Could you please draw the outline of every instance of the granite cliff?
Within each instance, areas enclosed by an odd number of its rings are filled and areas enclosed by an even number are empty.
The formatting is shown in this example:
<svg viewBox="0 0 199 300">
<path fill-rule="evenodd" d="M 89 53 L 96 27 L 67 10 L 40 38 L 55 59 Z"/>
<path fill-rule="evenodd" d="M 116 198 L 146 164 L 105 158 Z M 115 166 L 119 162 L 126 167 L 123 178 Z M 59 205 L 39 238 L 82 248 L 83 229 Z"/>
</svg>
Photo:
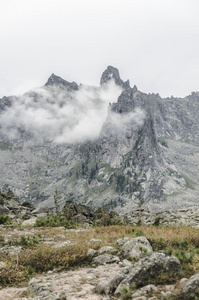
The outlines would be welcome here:
<svg viewBox="0 0 199 300">
<path fill-rule="evenodd" d="M 63 132 L 61 138 L 55 139 L 61 123 L 54 122 L 50 134 L 48 128 L 49 123 L 39 126 L 39 118 L 37 127 L 28 126 L 23 120 L 13 122 L 13 114 L 16 114 L 17 107 L 19 116 L 21 106 L 17 106 L 17 102 L 26 107 L 31 106 L 31 114 L 37 105 L 42 111 L 45 117 L 44 102 L 53 113 L 56 104 L 61 111 L 67 101 L 75 103 L 78 93 L 82 90 L 82 86 L 74 82 L 70 83 L 57 76 L 52 74 L 45 85 L 40 89 L 31 91 L 20 97 L 3 97 L 0 101 L 1 126 L 0 133 L 0 168 L 1 172 L 0 185 L 3 189 L 7 186 L 23 201 L 27 200 L 41 206 L 53 206 L 54 202 L 53 197 L 56 190 L 58 191 L 60 205 L 66 200 L 82 203 L 95 208 L 104 204 L 118 211 L 125 211 L 141 205 L 147 206 L 151 209 L 178 208 L 190 206 L 198 206 L 198 189 L 197 185 L 199 157 L 199 93 L 195 92 L 184 98 L 162 98 L 157 94 L 147 94 L 139 91 L 135 84 L 132 88 L 129 81 L 124 81 L 120 78 L 119 71 L 111 65 L 102 74 L 99 87 L 84 87 L 84 95 L 98 95 L 93 101 L 99 106 L 98 99 L 100 91 L 105 91 L 110 84 L 114 84 L 120 92 L 115 102 L 110 102 L 107 108 L 107 116 L 97 137 L 78 139 L 77 135 L 73 134 L 73 142 L 63 142 Z M 36 118 L 35 114 L 23 117 Z M 87 107 L 81 106 L 81 111 L 86 111 Z M 70 123 L 68 129 L 73 127 Z M 67 117 L 63 117 L 64 123 Z M 73 121 L 78 123 L 78 119 Z M 64 132 L 68 137 L 68 132 Z"/>
</svg>

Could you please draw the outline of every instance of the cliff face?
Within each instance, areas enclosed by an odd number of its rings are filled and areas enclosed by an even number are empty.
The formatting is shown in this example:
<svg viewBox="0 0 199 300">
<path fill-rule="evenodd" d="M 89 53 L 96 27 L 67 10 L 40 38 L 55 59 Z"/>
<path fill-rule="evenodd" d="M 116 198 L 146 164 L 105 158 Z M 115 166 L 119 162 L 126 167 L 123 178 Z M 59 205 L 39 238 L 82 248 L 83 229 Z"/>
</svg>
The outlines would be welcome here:
<svg viewBox="0 0 199 300">
<path fill-rule="evenodd" d="M 109 66 L 102 75 L 100 83 L 102 88 L 91 87 L 93 93 L 99 95 L 100 88 L 104 91 L 110 82 L 114 82 L 121 89 L 121 93 L 116 102 L 109 104 L 107 117 L 97 138 L 87 139 L 71 143 L 55 143 L 52 136 L 57 134 L 55 122 L 52 128 L 53 132 L 50 137 L 42 136 L 46 129 L 42 127 L 37 130 L 42 133 L 35 138 L 35 130 L 27 129 L 20 125 L 7 124 L 6 129 L 1 121 L 0 162 L 1 175 L 0 186 L 8 185 L 22 200 L 29 200 L 40 205 L 53 206 L 53 194 L 58 190 L 60 203 L 66 200 L 80 202 L 95 207 L 105 204 L 119 211 L 126 211 L 136 206 L 146 204 L 152 208 L 161 207 L 181 207 L 191 205 L 197 205 L 197 167 L 199 163 L 199 93 L 194 93 L 186 98 L 169 98 L 163 99 L 157 94 L 146 94 L 139 91 L 135 85 L 132 89 L 128 80 L 124 82 L 120 77 L 119 72 L 116 68 Z M 28 93 L 28 97 L 23 104 L 28 105 L 38 105 L 44 107 L 44 100 L 53 112 L 54 106 L 59 104 L 59 108 L 65 110 L 64 101 L 78 102 L 78 97 L 74 98 L 81 88 L 75 82 L 70 83 L 52 73 L 42 91 L 42 96 L 36 91 Z M 0 108 L 1 118 L 5 118 L 5 113 L 15 106 L 17 102 L 22 100 L 16 97 L 5 97 L 0 100 Z M 86 111 L 86 106 L 80 108 Z M 84 94 L 89 92 L 86 88 Z M 62 122 L 67 122 L 65 117 Z M 97 97 L 94 101 L 100 101 Z M 6 130 L 12 133 L 8 135 Z"/>
</svg>

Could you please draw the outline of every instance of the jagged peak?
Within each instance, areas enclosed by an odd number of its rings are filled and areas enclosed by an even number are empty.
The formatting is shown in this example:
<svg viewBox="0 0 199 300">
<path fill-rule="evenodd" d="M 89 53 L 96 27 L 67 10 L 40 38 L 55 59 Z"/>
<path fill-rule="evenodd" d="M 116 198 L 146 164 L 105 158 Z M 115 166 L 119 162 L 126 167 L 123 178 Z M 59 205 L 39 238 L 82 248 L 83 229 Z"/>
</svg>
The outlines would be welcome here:
<svg viewBox="0 0 199 300">
<path fill-rule="evenodd" d="M 52 74 L 48 79 L 45 85 L 46 86 L 64 86 L 72 90 L 77 90 L 78 88 L 78 84 L 75 82 L 73 82 L 71 83 L 54 74 L 53 72 Z"/>
<path fill-rule="evenodd" d="M 125 83 L 120 77 L 119 70 L 116 68 L 112 66 L 108 66 L 106 70 L 103 73 L 101 77 L 100 84 L 102 85 L 108 82 L 113 79 L 117 85 L 118 85 L 124 88 L 128 88 L 130 87 L 130 83 L 128 79 Z"/>
</svg>

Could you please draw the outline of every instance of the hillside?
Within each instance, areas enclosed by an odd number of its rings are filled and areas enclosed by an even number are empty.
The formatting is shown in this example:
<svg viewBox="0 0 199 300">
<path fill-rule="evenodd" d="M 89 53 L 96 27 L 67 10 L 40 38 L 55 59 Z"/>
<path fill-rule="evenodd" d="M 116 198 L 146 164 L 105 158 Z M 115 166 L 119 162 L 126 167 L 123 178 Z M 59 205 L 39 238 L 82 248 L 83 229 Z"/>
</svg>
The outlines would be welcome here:
<svg viewBox="0 0 199 300">
<path fill-rule="evenodd" d="M 199 154 L 199 94 L 195 92 L 184 98 L 162 98 L 157 94 L 147 94 L 139 91 L 135 85 L 131 87 L 128 80 L 124 82 L 120 77 L 119 72 L 116 68 L 109 66 L 102 75 L 100 82 L 100 87 L 88 87 L 74 82 L 70 83 L 52 73 L 44 86 L 29 92 L 20 97 L 11 96 L 0 99 L 0 112 L 1 116 L 0 127 L 0 189 L 10 188 L 23 202 L 27 200 L 37 205 L 53 207 L 54 203 L 53 197 L 57 189 L 60 205 L 67 200 L 85 204 L 95 208 L 104 204 L 120 212 L 125 212 L 134 207 L 144 205 L 152 209 L 179 208 L 191 206 L 198 206 L 198 189 L 197 182 L 199 178 L 198 172 Z"/>
</svg>

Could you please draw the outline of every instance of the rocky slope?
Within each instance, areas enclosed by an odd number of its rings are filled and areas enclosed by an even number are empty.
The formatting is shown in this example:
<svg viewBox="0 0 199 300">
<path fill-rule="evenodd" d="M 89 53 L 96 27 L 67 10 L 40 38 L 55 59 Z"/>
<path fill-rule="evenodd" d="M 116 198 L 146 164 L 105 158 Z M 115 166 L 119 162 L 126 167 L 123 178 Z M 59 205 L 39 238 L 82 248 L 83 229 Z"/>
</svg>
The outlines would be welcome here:
<svg viewBox="0 0 199 300">
<path fill-rule="evenodd" d="M 119 77 L 119 72 L 116 68 L 109 66 L 102 75 L 100 83 L 101 89 L 105 89 L 110 82 L 114 82 L 121 89 L 121 93 L 116 102 L 109 104 L 107 117 L 102 127 L 99 137 L 91 140 L 87 139 L 81 142 L 67 143 L 54 142 L 52 137 L 56 132 L 49 136 L 46 126 L 37 128 L 37 135 L 31 128 L 23 127 L 24 122 L 9 123 L 13 116 L 9 113 L 21 101 L 27 106 L 33 106 L 40 105 L 43 109 L 43 101 L 47 102 L 51 110 L 58 101 L 59 109 L 63 106 L 64 101 L 74 101 L 74 96 L 82 87 L 74 82 L 70 83 L 57 76 L 52 74 L 41 91 L 31 91 L 20 98 L 16 97 L 3 97 L 0 101 L 0 109 L 1 119 L 5 121 L 6 125 L 1 121 L 0 140 L 0 168 L 1 172 L 0 183 L 1 188 L 7 184 L 22 201 L 28 200 L 41 206 L 53 206 L 54 202 L 53 197 L 56 190 L 58 191 L 60 205 L 66 200 L 83 203 L 95 208 L 105 204 L 118 211 L 125 211 L 141 205 L 147 205 L 151 209 L 177 208 L 191 206 L 198 206 L 198 189 L 197 184 L 198 176 L 199 150 L 198 146 L 199 136 L 199 93 L 194 93 L 184 98 L 162 98 L 157 94 L 145 94 L 138 90 L 136 86 L 131 87 L 129 81 L 124 81 Z M 5 116 L 10 116 L 6 120 Z"/>
<path fill-rule="evenodd" d="M 62 253 L 70 252 L 71 246 L 73 251 L 77 251 L 78 247 L 85 247 L 89 250 L 84 253 L 87 265 L 74 270 L 77 265 L 73 265 L 71 271 L 66 264 L 65 269 L 60 272 L 56 265 L 51 266 L 44 263 L 48 271 L 41 274 L 34 274 L 27 276 L 26 280 L 29 279 L 28 287 L 26 281 L 20 282 L 20 286 L 6 286 L 2 276 L 0 279 L 4 285 L 0 291 L 0 299 L 13 300 L 11 299 L 26 300 L 30 299 L 39 300 L 73 300 L 77 299 L 98 300 L 130 299 L 145 300 L 171 299 L 180 300 L 184 299 L 189 300 L 198 299 L 199 294 L 198 289 L 199 274 L 195 268 L 199 268 L 193 262 L 195 269 L 186 268 L 187 263 L 183 262 L 181 256 L 181 262 L 176 256 L 166 254 L 166 251 L 157 251 L 152 248 L 160 245 L 159 238 L 152 246 L 149 239 L 144 236 L 131 237 L 127 236 L 117 239 L 116 232 L 119 236 L 119 226 L 114 233 L 114 229 L 112 226 L 113 234 L 112 238 L 108 232 L 109 242 L 105 239 L 105 235 L 102 235 L 104 240 L 99 239 L 88 239 L 94 234 L 99 234 L 99 228 L 94 232 L 85 229 L 67 230 L 62 227 L 52 231 L 46 228 L 42 231 L 31 227 L 22 229 L 16 228 L 11 233 L 8 229 L 1 232 L 1 237 L 7 245 L 11 241 L 16 243 L 16 236 L 30 241 L 35 236 L 40 236 L 39 246 L 40 250 L 45 247 L 47 254 L 51 252 L 55 254 L 57 250 L 57 257 L 61 259 L 58 251 L 63 251 Z M 24 244 L 18 247 L 10 246 L 0 247 L 1 253 L 8 253 L 16 272 L 20 273 L 16 264 L 15 257 L 18 257 L 19 266 L 23 261 L 23 256 L 32 253 L 32 259 L 34 259 L 35 247 Z M 5 254 L 0 262 L 0 274 L 5 275 L 6 267 L 10 266 L 6 260 Z M 84 245 L 81 238 L 84 234 Z M 112 246 L 106 244 L 112 241 Z M 43 234 L 47 234 L 48 238 L 44 237 Z M 168 228 L 171 231 L 176 229 Z M 49 234 L 54 234 L 51 238 Z M 68 240 L 69 236 L 73 240 Z M 48 260 L 52 261 L 51 256 Z M 141 232 L 137 226 L 138 232 Z M 176 239 L 169 237 L 174 241 Z M 78 263 L 78 254 L 76 258 Z M 16 275 L 15 279 L 19 280 Z M 198 258 L 194 262 L 198 262 Z M 186 248 L 187 252 L 190 250 Z"/>
</svg>

